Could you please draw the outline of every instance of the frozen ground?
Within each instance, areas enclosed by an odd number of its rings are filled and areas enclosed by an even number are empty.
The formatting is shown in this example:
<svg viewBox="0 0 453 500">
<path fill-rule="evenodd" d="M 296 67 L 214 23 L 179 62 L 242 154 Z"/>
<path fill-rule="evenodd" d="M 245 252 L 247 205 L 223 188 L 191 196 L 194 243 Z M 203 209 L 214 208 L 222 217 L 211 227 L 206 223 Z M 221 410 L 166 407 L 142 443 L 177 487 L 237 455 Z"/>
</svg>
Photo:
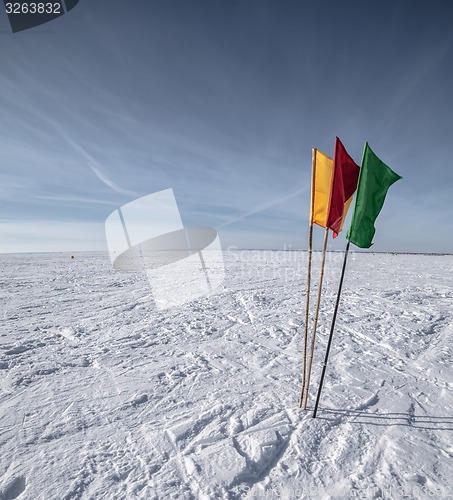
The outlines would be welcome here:
<svg viewBox="0 0 453 500">
<path fill-rule="evenodd" d="M 224 286 L 217 294 L 172 310 L 156 311 L 145 275 L 124 275 L 112 271 L 106 254 L 78 254 L 72 262 L 67 254 L 0 255 L 0 499 L 128 499 L 351 498 L 402 498 L 445 497 L 451 490 L 453 478 L 453 256 L 351 254 L 333 348 L 318 419 L 297 408 L 300 385 L 306 254 L 294 252 L 225 253 L 226 275 Z M 341 254 L 330 254 L 328 260 L 309 407 L 313 406 L 342 258 Z"/>
</svg>

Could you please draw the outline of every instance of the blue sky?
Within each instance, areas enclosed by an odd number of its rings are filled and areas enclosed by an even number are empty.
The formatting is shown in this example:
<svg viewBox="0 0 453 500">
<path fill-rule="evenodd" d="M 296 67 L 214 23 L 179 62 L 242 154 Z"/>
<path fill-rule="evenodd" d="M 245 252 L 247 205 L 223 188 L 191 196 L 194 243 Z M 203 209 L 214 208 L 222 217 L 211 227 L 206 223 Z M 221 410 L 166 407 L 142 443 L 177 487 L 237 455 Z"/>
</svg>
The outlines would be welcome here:
<svg viewBox="0 0 453 500">
<path fill-rule="evenodd" d="M 451 158 L 453 65 L 453 4 L 450 0 L 365 2 L 356 0 L 308 2 L 285 0 L 163 0 L 157 1 L 81 0 L 78 6 L 61 18 L 27 31 L 12 34 L 5 14 L 0 14 L 0 130 L 0 252 L 105 250 L 104 220 L 113 210 L 138 197 L 172 187 L 185 225 L 206 225 L 218 228 L 223 248 L 306 248 L 307 241 L 312 146 L 332 156 L 336 134 L 359 164 L 366 139 L 378 156 L 404 178 L 391 188 L 378 222 L 373 251 L 453 252 L 453 239 L 451 235 L 453 171 Z M 344 249 L 345 241 L 343 233 L 329 248 Z M 320 248 L 324 230 L 315 228 L 315 245 Z"/>
</svg>

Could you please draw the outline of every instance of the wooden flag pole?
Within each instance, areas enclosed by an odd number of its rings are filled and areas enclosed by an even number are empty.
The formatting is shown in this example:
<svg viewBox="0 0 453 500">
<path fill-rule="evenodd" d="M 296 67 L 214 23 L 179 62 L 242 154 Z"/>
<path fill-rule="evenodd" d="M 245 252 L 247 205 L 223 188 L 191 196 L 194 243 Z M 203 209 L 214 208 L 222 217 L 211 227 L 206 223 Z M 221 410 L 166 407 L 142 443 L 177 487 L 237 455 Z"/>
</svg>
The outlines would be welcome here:
<svg viewBox="0 0 453 500">
<path fill-rule="evenodd" d="M 330 333 L 328 341 L 324 363 L 317 396 L 316 402 L 313 414 L 313 418 L 316 418 L 319 402 L 326 370 L 328 359 L 332 341 L 335 324 L 339 305 L 345 271 L 350 244 L 349 240 L 346 247 L 343 265 L 336 302 L 334 313 L 332 321 Z"/>
<path fill-rule="evenodd" d="M 307 274 L 306 297 L 305 322 L 304 329 L 303 359 L 302 374 L 302 386 L 299 401 L 299 408 L 302 408 L 303 397 L 306 380 L 306 367 L 307 355 L 308 333 L 309 304 L 311 281 L 312 250 L 313 234 L 313 217 L 315 192 L 314 194 L 315 181 L 316 149 L 312 148 L 312 167 L 311 190 L 310 221 L 309 226 L 308 249 L 308 267 Z"/>
<path fill-rule="evenodd" d="M 306 291 L 306 301 L 305 320 L 304 335 L 303 356 L 302 379 L 302 387 L 299 400 L 299 408 L 301 408 L 306 381 L 306 371 L 307 355 L 308 333 L 309 306 L 310 287 L 311 275 L 312 253 L 312 246 L 313 224 L 310 224 L 309 233 L 308 256 L 308 271 Z"/>
<path fill-rule="evenodd" d="M 311 343 L 310 356 L 308 368 L 307 378 L 305 386 L 305 392 L 304 411 L 307 407 L 308 397 L 311 374 L 314 351 L 316 335 L 319 312 L 322 290 L 324 271 L 329 228 L 326 228 L 325 232 L 323 249 L 322 260 L 319 279 L 317 299 L 314 321 Z"/>
</svg>

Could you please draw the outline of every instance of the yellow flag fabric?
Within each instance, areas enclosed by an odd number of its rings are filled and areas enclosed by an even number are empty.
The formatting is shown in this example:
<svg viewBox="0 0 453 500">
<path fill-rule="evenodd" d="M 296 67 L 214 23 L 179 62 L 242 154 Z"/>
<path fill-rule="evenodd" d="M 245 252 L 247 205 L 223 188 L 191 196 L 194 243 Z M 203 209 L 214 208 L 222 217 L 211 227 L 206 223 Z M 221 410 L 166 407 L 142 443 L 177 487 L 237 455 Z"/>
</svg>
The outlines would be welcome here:
<svg viewBox="0 0 453 500">
<path fill-rule="evenodd" d="M 354 195 L 353 195 L 345 202 L 344 207 L 343 218 L 341 222 L 340 231 L 340 232 L 342 231 L 345 220 L 350 206 L 352 202 Z"/>
<path fill-rule="evenodd" d="M 311 222 L 325 228 L 326 226 L 330 195 L 332 175 L 333 165 L 333 160 L 323 153 L 315 148 L 313 148 L 312 151 L 313 158 L 312 165 L 312 181 L 310 218 Z"/>
</svg>

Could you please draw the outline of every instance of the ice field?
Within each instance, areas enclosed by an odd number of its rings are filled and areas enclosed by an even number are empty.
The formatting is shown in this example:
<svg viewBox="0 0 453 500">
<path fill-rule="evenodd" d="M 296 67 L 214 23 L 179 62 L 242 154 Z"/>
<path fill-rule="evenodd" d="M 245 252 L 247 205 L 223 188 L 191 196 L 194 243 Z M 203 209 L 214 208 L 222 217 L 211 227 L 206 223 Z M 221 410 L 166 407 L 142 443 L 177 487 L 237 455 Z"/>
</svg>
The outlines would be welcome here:
<svg viewBox="0 0 453 500">
<path fill-rule="evenodd" d="M 67 254 L 21 254 L 0 256 L 0 499 L 116 499 L 365 498 L 446 498 L 453 494 L 453 256 L 352 253 L 349 259 L 335 335 L 318 417 L 299 409 L 307 254 L 303 252 L 224 252 L 226 274 L 223 286 L 214 294 L 173 309 L 156 310 L 151 288 L 144 274 L 121 274 L 112 270 L 107 253 L 80 253 L 72 261 Z M 343 257 L 341 253 L 328 254 L 309 404 L 313 408 Z M 320 256 L 316 252 L 312 280 L 316 286 Z M 311 320 L 314 309 L 315 285 L 312 292 Z"/>
</svg>

